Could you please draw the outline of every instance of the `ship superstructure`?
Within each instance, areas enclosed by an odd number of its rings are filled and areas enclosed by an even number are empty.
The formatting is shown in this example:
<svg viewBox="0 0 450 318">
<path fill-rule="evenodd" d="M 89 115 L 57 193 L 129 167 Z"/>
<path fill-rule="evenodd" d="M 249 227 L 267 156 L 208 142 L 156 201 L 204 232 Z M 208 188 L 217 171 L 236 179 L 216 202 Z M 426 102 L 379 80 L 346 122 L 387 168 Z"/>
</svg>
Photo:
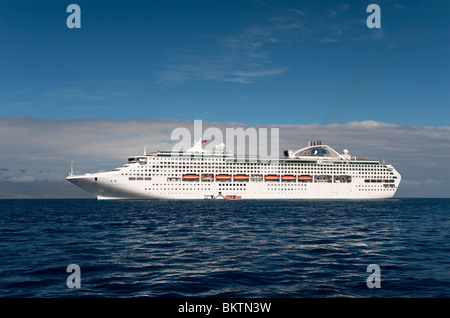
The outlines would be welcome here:
<svg viewBox="0 0 450 318">
<path fill-rule="evenodd" d="M 216 146 L 212 151 L 204 151 L 201 140 L 190 149 L 174 153 L 170 151 L 160 151 L 129 157 L 127 163 L 111 171 L 80 175 L 69 174 L 67 180 L 93 194 L 99 199 L 387 199 L 393 197 L 401 180 L 401 176 L 392 165 L 383 162 L 350 156 L 349 151 L 345 150 L 340 154 L 327 145 L 323 145 L 320 141 L 310 142 L 307 147 L 296 151 L 286 150 L 283 158 L 254 158 L 226 153 L 224 144 Z"/>
</svg>

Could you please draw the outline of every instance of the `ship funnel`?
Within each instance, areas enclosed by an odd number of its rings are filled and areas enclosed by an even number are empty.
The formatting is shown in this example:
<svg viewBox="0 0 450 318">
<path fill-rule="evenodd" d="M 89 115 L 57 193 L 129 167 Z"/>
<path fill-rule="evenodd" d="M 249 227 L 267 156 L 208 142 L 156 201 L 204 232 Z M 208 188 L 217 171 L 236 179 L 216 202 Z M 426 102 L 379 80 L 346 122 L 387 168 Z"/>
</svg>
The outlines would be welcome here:
<svg viewBox="0 0 450 318">
<path fill-rule="evenodd" d="M 309 141 L 308 143 L 308 147 L 315 146 L 317 146 L 322 145 L 322 141 L 320 140 L 316 140 L 318 141 Z"/>
</svg>

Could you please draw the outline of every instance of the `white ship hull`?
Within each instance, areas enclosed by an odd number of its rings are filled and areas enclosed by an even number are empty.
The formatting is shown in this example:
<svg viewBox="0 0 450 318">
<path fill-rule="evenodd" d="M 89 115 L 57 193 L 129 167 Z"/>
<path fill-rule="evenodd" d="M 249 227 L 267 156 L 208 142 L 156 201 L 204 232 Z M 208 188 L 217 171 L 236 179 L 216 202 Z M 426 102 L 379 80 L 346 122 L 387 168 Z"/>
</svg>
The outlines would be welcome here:
<svg viewBox="0 0 450 318">
<path fill-rule="evenodd" d="M 243 199 L 288 199 L 292 200 L 299 199 L 389 199 L 393 197 L 397 189 L 396 185 L 391 188 L 385 188 L 382 183 L 366 184 L 364 179 L 347 184 L 339 183 L 284 183 L 278 182 L 262 183 L 246 183 L 244 188 L 241 183 L 233 186 L 219 186 L 220 183 L 208 183 L 204 182 L 192 183 L 180 182 L 168 183 L 162 178 L 155 178 L 150 181 L 143 181 L 139 183 L 130 183 L 127 178 L 114 178 L 106 173 L 99 173 L 86 176 L 67 177 L 67 180 L 89 192 L 99 199 L 214 199 L 224 198 L 228 196 L 237 196 Z"/>
<path fill-rule="evenodd" d="M 320 145 L 321 148 L 308 147 L 300 150 L 295 155 L 273 161 L 261 160 L 254 161 L 222 153 L 186 153 L 174 156 L 170 155 L 166 152 L 159 152 L 129 158 L 129 162 L 113 171 L 82 175 L 70 175 L 67 180 L 89 192 L 99 199 L 222 199 L 255 199 L 259 200 L 270 199 L 388 199 L 393 197 L 401 181 L 401 176 L 391 165 L 374 161 L 350 157 L 348 154 L 340 155 L 327 146 Z"/>
</svg>

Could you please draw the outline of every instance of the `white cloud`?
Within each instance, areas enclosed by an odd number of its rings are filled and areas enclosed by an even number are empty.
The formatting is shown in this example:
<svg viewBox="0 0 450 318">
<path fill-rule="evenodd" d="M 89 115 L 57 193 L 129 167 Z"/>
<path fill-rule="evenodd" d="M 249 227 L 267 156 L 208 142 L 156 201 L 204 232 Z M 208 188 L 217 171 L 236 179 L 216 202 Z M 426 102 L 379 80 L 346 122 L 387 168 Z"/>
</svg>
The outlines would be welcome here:
<svg viewBox="0 0 450 318">
<path fill-rule="evenodd" d="M 268 9 L 267 13 L 258 15 L 258 19 L 250 18 L 244 23 L 237 25 L 223 33 L 197 35 L 190 39 L 191 45 L 187 49 L 167 53 L 166 62 L 157 74 L 160 83 L 174 83 L 192 80 L 208 80 L 232 82 L 244 84 L 253 83 L 261 77 L 276 76 L 288 70 L 290 66 L 285 65 L 285 61 L 276 61 L 272 55 L 273 49 L 281 45 L 289 45 L 292 51 L 293 45 L 306 42 L 330 44 L 347 40 L 352 41 L 372 41 L 381 40 L 384 36 L 384 31 L 368 32 L 365 26 L 364 11 L 361 18 L 355 19 L 354 14 L 349 12 L 351 7 L 348 3 L 331 5 L 327 12 L 306 12 L 297 8 L 293 8 L 264 5 Z"/>
<path fill-rule="evenodd" d="M 28 175 L 23 175 L 21 176 L 13 176 L 9 178 L 5 179 L 5 181 L 18 182 L 32 182 L 36 181 L 36 178 L 32 176 Z"/>
<path fill-rule="evenodd" d="M 32 185 L 39 186 L 39 182 L 63 182 L 70 169 L 70 160 L 75 159 L 75 172 L 84 173 L 112 169 L 124 163 L 129 155 L 141 154 L 145 144 L 148 151 L 170 149 L 176 142 L 170 140 L 173 129 L 180 127 L 185 127 L 192 131 L 193 121 L 129 120 L 117 121 L 113 120 L 75 119 L 40 119 L 25 117 L 0 117 L 0 193 L 0 197 L 11 194 L 7 185 L 20 182 L 29 184 L 27 192 Z M 402 175 L 402 182 L 398 194 L 404 196 L 449 196 L 450 181 L 450 167 L 447 162 L 450 157 L 450 127 L 437 127 L 403 126 L 372 121 L 363 121 L 344 124 L 315 125 L 285 125 L 255 126 L 255 128 L 276 127 L 280 129 L 280 150 L 304 148 L 309 140 L 321 140 L 339 152 L 348 148 L 353 156 L 366 157 L 392 163 Z M 225 129 L 241 127 L 247 129 L 250 125 L 239 123 L 221 123 L 203 122 L 203 129 L 210 127 L 217 127 L 225 133 Z M 68 196 L 72 188 L 68 187 Z"/>
</svg>

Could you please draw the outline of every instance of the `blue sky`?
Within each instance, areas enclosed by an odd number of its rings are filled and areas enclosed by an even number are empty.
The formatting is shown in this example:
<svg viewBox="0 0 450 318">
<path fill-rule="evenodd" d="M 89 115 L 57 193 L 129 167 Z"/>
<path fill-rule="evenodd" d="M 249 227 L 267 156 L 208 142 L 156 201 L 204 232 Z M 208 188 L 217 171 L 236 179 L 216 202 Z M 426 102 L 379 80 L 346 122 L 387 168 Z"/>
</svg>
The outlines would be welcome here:
<svg viewBox="0 0 450 318">
<path fill-rule="evenodd" d="M 450 78 L 450 1 L 210 1 L 1 1 L 0 5 L 0 117 L 27 116 L 42 118 L 87 118 L 120 120 L 131 119 L 190 120 L 199 119 L 218 122 L 244 122 L 248 124 L 328 124 L 370 120 L 400 125 L 449 126 Z M 81 7 L 81 29 L 70 29 L 66 27 L 67 5 L 75 3 Z M 381 7 L 381 29 L 369 29 L 366 25 L 367 7 L 372 2 Z"/>
</svg>

